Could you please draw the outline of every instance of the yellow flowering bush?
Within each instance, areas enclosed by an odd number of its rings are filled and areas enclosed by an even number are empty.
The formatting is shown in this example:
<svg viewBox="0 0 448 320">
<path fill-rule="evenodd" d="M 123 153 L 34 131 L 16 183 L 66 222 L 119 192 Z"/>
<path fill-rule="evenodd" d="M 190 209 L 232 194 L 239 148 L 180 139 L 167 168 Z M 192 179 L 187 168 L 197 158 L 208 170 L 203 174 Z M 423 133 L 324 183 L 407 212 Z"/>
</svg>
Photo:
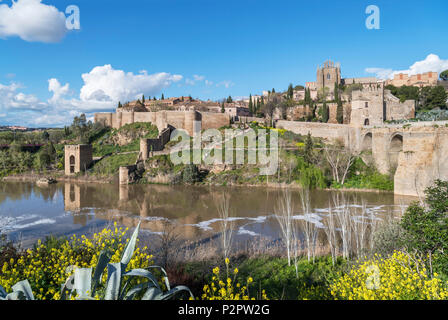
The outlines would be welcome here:
<svg viewBox="0 0 448 320">
<path fill-rule="evenodd" d="M 252 277 L 248 277 L 242 285 L 238 280 L 237 277 L 239 271 L 237 267 L 231 273 L 229 266 L 230 261 L 227 257 L 225 260 L 226 268 L 226 272 L 225 277 L 221 276 L 221 272 L 219 267 L 215 267 L 213 270 L 213 275 L 210 284 L 206 284 L 203 289 L 202 300 L 255 300 L 254 296 L 251 298 L 249 294 L 249 288 L 253 281 Z M 265 290 L 262 290 L 262 299 L 268 300 Z"/>
<path fill-rule="evenodd" d="M 393 255 L 388 258 L 383 258 L 377 255 L 373 258 L 358 264 L 356 267 L 333 283 L 330 287 L 332 296 L 336 299 L 355 300 L 409 300 L 420 299 L 425 300 L 448 299 L 448 290 L 447 283 L 441 280 L 437 274 L 429 275 L 422 260 L 408 255 L 402 252 L 395 251 Z"/>
<path fill-rule="evenodd" d="M 44 300 L 59 299 L 62 286 L 73 271 L 71 266 L 75 266 L 81 268 L 95 268 L 101 251 L 106 248 L 110 250 L 112 254 L 111 263 L 119 262 L 128 241 L 125 236 L 128 229 L 117 228 L 116 222 L 114 230 L 109 229 L 105 229 L 98 233 L 94 234 L 92 240 L 84 236 L 79 238 L 74 235 L 69 239 L 64 241 L 55 246 L 49 246 L 39 241 L 37 245 L 33 250 L 28 249 L 25 254 L 16 259 L 12 259 L 8 262 L 4 263 L 0 270 L 0 285 L 4 287 L 7 292 L 11 291 L 11 287 L 18 282 L 27 279 L 31 286 L 35 298 L 39 300 Z M 141 249 L 137 247 L 131 260 L 128 265 L 128 269 L 142 268 L 146 268 L 152 264 L 152 256 L 146 253 L 147 247 Z M 102 279 L 103 286 L 107 278 L 107 269 Z"/>
</svg>

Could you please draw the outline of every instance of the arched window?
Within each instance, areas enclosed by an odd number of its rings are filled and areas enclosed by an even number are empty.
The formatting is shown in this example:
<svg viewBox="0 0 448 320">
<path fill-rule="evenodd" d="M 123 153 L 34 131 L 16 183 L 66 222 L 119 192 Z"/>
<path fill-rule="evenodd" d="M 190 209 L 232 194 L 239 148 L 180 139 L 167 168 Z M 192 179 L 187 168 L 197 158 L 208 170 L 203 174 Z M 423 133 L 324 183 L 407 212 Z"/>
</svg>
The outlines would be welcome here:
<svg viewBox="0 0 448 320">
<path fill-rule="evenodd" d="M 328 72 L 327 76 L 327 80 L 330 80 L 331 78 L 331 76 Z"/>
</svg>

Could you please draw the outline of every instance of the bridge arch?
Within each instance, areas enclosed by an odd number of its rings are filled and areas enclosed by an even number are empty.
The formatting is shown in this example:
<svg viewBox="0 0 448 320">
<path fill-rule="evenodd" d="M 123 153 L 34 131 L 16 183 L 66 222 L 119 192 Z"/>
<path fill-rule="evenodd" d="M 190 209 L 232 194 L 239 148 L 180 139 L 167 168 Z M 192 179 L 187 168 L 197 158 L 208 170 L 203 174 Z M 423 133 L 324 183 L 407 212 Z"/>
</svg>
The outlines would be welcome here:
<svg viewBox="0 0 448 320">
<path fill-rule="evenodd" d="M 390 139 L 388 152 L 389 154 L 389 160 L 391 173 L 395 173 L 395 171 L 398 165 L 398 161 L 399 153 L 403 151 L 403 134 L 401 133 L 395 133 L 391 135 L 391 139 Z"/>
<path fill-rule="evenodd" d="M 372 141 L 373 139 L 372 134 L 370 131 L 363 136 L 361 144 L 361 151 L 371 151 L 372 149 Z"/>
</svg>

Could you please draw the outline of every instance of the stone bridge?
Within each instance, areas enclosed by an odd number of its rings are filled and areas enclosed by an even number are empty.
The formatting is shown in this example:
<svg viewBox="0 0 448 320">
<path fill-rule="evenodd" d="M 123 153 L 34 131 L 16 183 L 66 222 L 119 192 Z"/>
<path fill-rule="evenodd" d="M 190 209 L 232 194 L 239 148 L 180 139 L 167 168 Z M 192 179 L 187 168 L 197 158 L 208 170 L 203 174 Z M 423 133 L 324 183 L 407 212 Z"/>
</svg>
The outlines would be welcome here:
<svg viewBox="0 0 448 320">
<path fill-rule="evenodd" d="M 390 174 L 394 176 L 394 192 L 399 195 L 424 196 L 424 189 L 429 186 L 437 179 L 448 180 L 448 121 L 428 122 L 417 122 L 408 124 L 375 126 L 353 127 L 346 125 L 284 121 L 277 121 L 277 127 L 287 129 L 299 134 L 308 134 L 328 140 L 339 140 L 355 150 L 360 151 L 364 161 L 373 163 L 379 172 L 385 174 Z"/>
</svg>

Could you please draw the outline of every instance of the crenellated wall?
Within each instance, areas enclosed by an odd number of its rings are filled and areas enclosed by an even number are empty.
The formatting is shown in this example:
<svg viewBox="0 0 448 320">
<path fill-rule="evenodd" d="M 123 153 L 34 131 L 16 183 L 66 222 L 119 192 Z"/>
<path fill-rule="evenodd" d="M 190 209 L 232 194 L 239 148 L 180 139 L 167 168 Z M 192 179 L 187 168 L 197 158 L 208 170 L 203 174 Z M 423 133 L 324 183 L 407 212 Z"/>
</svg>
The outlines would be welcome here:
<svg viewBox="0 0 448 320">
<path fill-rule="evenodd" d="M 190 111 L 173 111 L 163 110 L 165 111 L 153 112 L 145 112 L 119 111 L 115 113 L 96 113 L 94 116 L 94 122 L 101 122 L 105 125 L 117 129 L 124 125 L 139 122 L 150 122 L 156 125 L 160 131 L 161 131 L 169 126 L 171 126 L 177 129 L 182 129 L 187 130 L 188 134 L 193 135 L 195 121 L 200 124 L 202 129 L 219 128 L 230 124 L 230 118 L 228 114 L 206 112 Z"/>
</svg>

